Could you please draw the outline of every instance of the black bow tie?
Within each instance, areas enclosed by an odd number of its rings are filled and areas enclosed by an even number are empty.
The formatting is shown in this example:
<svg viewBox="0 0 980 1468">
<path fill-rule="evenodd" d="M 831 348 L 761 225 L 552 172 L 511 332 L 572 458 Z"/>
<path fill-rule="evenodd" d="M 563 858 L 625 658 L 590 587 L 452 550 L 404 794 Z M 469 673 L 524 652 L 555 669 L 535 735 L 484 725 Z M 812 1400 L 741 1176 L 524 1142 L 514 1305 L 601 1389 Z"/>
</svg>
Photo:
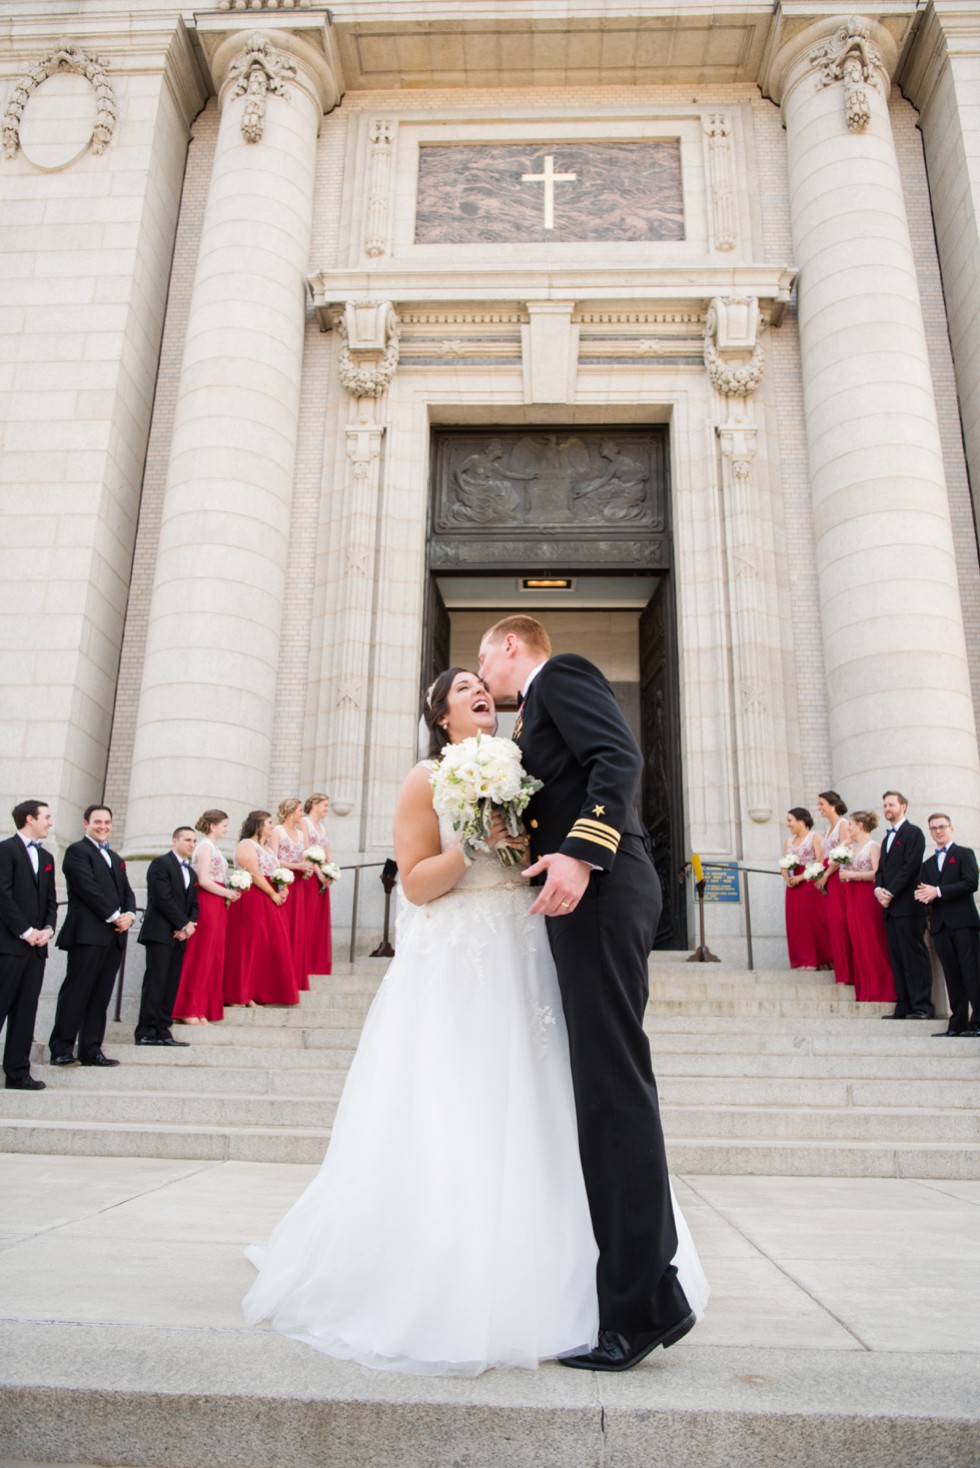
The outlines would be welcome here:
<svg viewBox="0 0 980 1468">
<path fill-rule="evenodd" d="M 936 848 L 936 855 L 942 855 L 946 853 L 948 849 L 948 846 L 944 846 Z"/>
<path fill-rule="evenodd" d="M 35 840 L 31 840 L 26 843 L 28 847 L 32 847 L 39 850 L 41 846 L 41 843 Z"/>
</svg>

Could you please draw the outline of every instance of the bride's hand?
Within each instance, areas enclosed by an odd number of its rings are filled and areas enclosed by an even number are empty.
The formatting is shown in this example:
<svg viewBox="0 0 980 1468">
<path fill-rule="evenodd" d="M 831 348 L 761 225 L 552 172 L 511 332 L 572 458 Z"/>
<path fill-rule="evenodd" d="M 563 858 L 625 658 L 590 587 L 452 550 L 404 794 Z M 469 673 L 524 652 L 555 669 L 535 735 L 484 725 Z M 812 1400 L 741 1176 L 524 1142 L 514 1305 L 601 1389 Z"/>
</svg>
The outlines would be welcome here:
<svg viewBox="0 0 980 1468">
<path fill-rule="evenodd" d="M 492 817 L 488 837 L 488 843 L 494 850 L 505 845 L 526 856 L 529 844 L 529 837 L 525 831 L 516 836 L 511 835 L 507 829 L 505 821 L 499 813 L 495 813 Z"/>
</svg>

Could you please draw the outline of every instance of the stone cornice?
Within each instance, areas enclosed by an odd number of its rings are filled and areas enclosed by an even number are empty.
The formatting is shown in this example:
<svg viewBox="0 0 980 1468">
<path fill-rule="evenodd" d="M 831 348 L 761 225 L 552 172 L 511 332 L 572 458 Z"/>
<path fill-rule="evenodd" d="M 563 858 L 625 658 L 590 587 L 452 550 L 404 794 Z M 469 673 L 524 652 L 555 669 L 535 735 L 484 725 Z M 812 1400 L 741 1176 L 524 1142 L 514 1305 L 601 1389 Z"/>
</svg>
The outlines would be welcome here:
<svg viewBox="0 0 980 1468">
<path fill-rule="evenodd" d="M 771 325 L 781 324 L 796 277 L 795 268 L 785 265 L 747 265 L 723 270 L 709 266 L 699 267 L 604 269 L 441 265 L 414 268 L 403 266 L 377 270 L 322 271 L 308 278 L 311 294 L 323 330 L 331 330 L 337 312 L 346 302 L 362 298 L 391 300 L 400 316 L 404 307 L 449 304 L 480 310 L 493 303 L 522 304 L 551 301 L 576 301 L 578 309 L 605 302 L 622 302 L 624 310 L 635 314 L 647 304 L 675 303 L 680 307 L 706 310 L 713 298 L 748 294 L 757 298 Z"/>
<path fill-rule="evenodd" d="M 276 49 L 297 64 L 306 83 L 314 93 L 322 112 L 327 113 L 337 106 L 343 94 L 344 87 L 327 12 L 306 10 L 252 11 L 195 14 L 196 30 L 210 74 L 212 87 L 220 98 L 229 80 L 230 68 L 250 35 L 257 31 L 268 37 Z"/>
<path fill-rule="evenodd" d="M 921 113 L 926 110 L 949 61 L 958 57 L 980 56 L 980 4 L 951 4 L 946 0 L 934 0 L 924 15 L 913 44 L 906 53 L 897 78 L 904 94 Z"/>
</svg>

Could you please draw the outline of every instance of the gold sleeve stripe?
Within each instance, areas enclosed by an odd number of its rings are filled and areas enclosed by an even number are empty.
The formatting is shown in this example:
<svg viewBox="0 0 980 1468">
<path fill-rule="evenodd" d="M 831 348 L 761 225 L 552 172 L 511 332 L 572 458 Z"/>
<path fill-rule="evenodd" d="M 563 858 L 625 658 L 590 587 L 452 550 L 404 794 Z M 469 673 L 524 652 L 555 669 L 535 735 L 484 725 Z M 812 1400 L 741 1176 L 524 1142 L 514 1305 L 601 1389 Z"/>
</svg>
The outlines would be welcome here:
<svg viewBox="0 0 980 1468">
<path fill-rule="evenodd" d="M 578 826 L 573 826 L 569 833 L 569 838 L 576 838 L 585 842 L 603 847 L 614 853 L 618 853 L 618 843 L 590 831 L 580 829 Z"/>
<path fill-rule="evenodd" d="M 574 825 L 572 829 L 593 834 L 597 837 L 613 841 L 618 845 L 621 838 L 621 833 L 615 829 L 604 824 L 581 817 Z"/>
</svg>

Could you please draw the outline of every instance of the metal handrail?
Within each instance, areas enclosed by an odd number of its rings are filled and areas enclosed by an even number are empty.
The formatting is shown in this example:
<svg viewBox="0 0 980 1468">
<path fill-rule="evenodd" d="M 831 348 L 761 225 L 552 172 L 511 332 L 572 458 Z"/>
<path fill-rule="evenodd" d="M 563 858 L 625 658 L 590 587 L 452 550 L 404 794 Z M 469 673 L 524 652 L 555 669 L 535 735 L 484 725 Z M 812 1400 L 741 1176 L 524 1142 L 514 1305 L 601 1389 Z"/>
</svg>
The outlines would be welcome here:
<svg viewBox="0 0 980 1468">
<path fill-rule="evenodd" d="M 754 968 L 754 956 L 752 930 L 750 896 L 750 884 L 747 880 L 743 883 L 747 953 L 747 966 L 750 970 Z M 702 860 L 702 867 L 706 869 L 710 867 L 717 868 L 734 866 L 742 873 L 772 876 L 782 880 L 782 873 L 771 869 L 754 867 L 738 861 L 728 862 Z M 680 880 L 684 881 L 691 870 L 690 864 L 686 864 L 679 875 Z"/>
</svg>

